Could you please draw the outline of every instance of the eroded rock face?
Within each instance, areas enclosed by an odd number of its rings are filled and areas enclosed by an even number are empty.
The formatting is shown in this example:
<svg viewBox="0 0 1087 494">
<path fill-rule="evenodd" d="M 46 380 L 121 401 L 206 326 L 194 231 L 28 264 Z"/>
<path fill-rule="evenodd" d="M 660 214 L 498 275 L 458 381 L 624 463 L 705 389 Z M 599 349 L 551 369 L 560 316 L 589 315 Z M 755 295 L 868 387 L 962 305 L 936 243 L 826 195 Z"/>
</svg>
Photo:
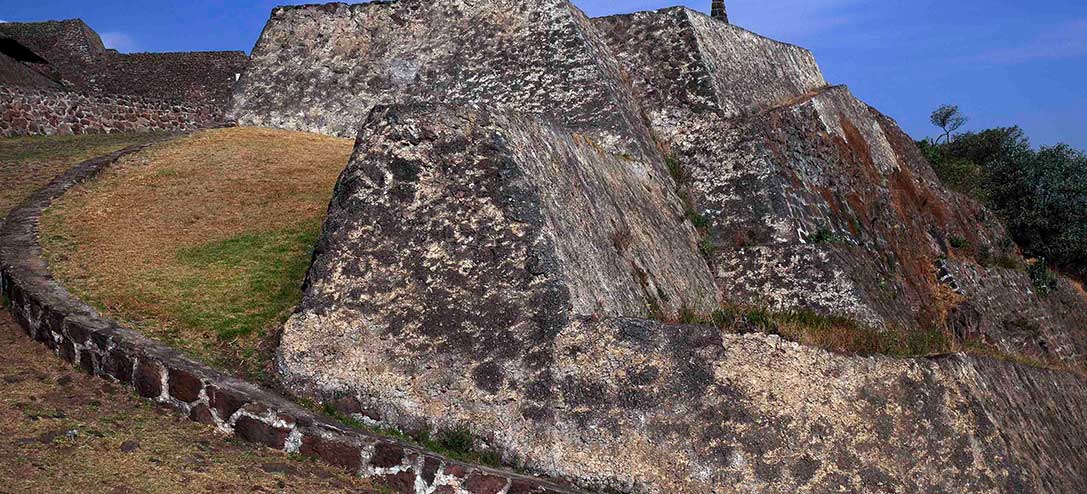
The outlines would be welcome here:
<svg viewBox="0 0 1087 494">
<path fill-rule="evenodd" d="M 546 370 L 550 341 L 577 315 L 613 316 L 645 313 L 647 301 L 664 300 L 672 307 L 713 309 L 715 290 L 694 229 L 685 220 L 668 182 L 646 171 L 647 164 L 601 149 L 585 138 L 539 118 L 425 106 L 378 108 L 360 134 L 355 155 L 340 180 L 309 275 L 302 310 L 288 323 L 280 352 L 285 372 L 301 387 L 318 382 L 320 388 L 348 389 L 379 377 L 407 386 L 413 374 L 448 359 L 425 386 L 446 387 L 445 378 L 475 377 L 462 384 L 487 391 L 508 379 L 530 386 L 549 386 Z M 376 369 L 395 362 L 395 367 L 375 374 Z"/>
<path fill-rule="evenodd" d="M 986 258 L 1001 257 L 1026 265 L 995 216 L 972 201 L 945 190 L 912 141 L 893 121 L 853 97 L 846 88 L 827 86 L 809 52 L 800 48 L 770 40 L 683 8 L 598 19 L 594 21 L 632 77 L 634 89 L 656 134 L 690 177 L 691 196 L 706 221 L 716 279 L 724 300 L 730 303 L 846 315 L 875 327 L 924 330 L 949 326 L 968 326 L 971 336 L 1010 352 L 1082 368 L 1087 344 L 1087 298 L 1067 281 L 1054 296 L 1038 297 L 1024 272 L 994 266 Z M 1025 324 L 1034 330 L 1029 344 L 1005 328 Z M 975 321 L 960 321 L 968 312 Z"/>
</svg>

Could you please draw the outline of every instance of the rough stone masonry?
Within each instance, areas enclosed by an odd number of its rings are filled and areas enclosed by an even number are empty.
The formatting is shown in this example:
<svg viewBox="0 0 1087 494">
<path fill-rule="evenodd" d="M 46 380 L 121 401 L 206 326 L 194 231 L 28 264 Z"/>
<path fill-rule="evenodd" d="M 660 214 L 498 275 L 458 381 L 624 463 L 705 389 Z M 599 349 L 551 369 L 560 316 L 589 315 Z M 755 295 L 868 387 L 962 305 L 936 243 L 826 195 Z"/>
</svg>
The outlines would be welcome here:
<svg viewBox="0 0 1087 494">
<path fill-rule="evenodd" d="M 908 360 L 840 356 L 762 335 L 734 336 L 713 327 L 654 323 L 645 316 L 673 319 L 683 311 L 706 312 L 724 303 L 847 315 L 880 328 L 950 326 L 966 337 L 981 338 L 1010 353 L 1073 366 L 1083 365 L 1087 300 L 1065 279 L 1057 296 L 1040 297 L 1020 272 L 985 264 L 980 248 L 1023 261 L 990 212 L 942 188 L 907 136 L 890 120 L 824 79 L 811 53 L 684 8 L 589 20 L 566 0 L 405 1 L 276 8 L 236 91 L 231 112 L 242 123 L 358 136 L 356 150 L 338 183 L 305 285 L 303 304 L 285 327 L 276 362 L 285 384 L 305 395 L 350 406 L 360 419 L 411 430 L 467 428 L 509 463 L 596 489 L 634 493 L 777 492 L 1072 492 L 1087 482 L 1086 385 L 1077 375 L 964 356 Z M 978 251 L 955 248 L 959 236 Z"/>
</svg>

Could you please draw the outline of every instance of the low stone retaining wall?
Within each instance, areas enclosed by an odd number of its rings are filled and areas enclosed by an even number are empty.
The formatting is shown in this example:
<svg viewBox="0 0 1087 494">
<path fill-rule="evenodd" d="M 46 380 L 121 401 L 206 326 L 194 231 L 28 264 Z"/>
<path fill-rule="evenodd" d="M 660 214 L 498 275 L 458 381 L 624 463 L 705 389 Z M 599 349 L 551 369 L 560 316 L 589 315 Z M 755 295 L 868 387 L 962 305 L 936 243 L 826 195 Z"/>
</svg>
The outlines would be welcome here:
<svg viewBox="0 0 1087 494">
<path fill-rule="evenodd" d="M 81 163 L 45 187 L 10 214 L 0 233 L 0 291 L 10 300 L 10 310 L 29 336 L 90 374 L 134 388 L 142 396 L 174 408 L 195 421 L 214 426 L 241 439 L 320 460 L 372 479 L 392 493 L 434 494 L 575 494 L 577 490 L 543 480 L 463 463 L 420 450 L 417 446 L 353 430 L 312 412 L 276 394 L 198 363 L 103 316 L 53 281 L 37 237 L 41 213 L 69 188 L 95 176 L 122 157 L 145 148 L 145 144 Z"/>
<path fill-rule="evenodd" d="M 170 102 L 136 96 L 92 95 L 72 92 L 30 89 L 10 86 L 0 86 L 0 136 L 7 137 L 33 135 L 66 135 L 123 132 L 160 131 L 187 131 L 219 125 L 224 121 L 223 110 L 211 105 L 174 104 Z"/>
</svg>

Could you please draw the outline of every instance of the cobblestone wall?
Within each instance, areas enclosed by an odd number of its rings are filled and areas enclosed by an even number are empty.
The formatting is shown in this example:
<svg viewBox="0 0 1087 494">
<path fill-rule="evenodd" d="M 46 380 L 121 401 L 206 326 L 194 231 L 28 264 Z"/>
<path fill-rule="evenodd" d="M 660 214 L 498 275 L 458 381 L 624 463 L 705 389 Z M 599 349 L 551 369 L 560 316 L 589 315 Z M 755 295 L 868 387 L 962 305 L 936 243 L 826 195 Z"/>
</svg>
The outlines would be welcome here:
<svg viewBox="0 0 1087 494">
<path fill-rule="evenodd" d="M 65 135 L 122 132 L 183 131 L 210 127 L 223 123 L 223 112 L 213 105 L 176 104 L 161 100 L 136 96 L 91 95 L 73 92 L 38 90 L 8 86 L 0 86 L 0 136 L 7 137 L 33 135 Z"/>
</svg>

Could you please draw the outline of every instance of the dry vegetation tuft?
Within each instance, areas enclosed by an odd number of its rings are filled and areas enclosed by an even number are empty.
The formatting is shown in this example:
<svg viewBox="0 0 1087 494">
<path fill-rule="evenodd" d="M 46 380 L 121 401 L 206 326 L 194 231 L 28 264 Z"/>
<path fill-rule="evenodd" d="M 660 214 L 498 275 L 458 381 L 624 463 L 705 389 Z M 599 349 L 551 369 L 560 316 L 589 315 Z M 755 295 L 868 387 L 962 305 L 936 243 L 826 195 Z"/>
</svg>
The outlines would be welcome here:
<svg viewBox="0 0 1087 494">
<path fill-rule="evenodd" d="M 43 217 L 42 240 L 53 271 L 69 289 L 108 314 L 217 366 L 265 381 L 274 331 L 299 301 L 301 284 L 335 181 L 347 162 L 353 141 L 303 133 L 254 128 L 233 128 L 205 131 L 162 144 L 126 158 L 99 179 L 69 192 Z"/>
</svg>

